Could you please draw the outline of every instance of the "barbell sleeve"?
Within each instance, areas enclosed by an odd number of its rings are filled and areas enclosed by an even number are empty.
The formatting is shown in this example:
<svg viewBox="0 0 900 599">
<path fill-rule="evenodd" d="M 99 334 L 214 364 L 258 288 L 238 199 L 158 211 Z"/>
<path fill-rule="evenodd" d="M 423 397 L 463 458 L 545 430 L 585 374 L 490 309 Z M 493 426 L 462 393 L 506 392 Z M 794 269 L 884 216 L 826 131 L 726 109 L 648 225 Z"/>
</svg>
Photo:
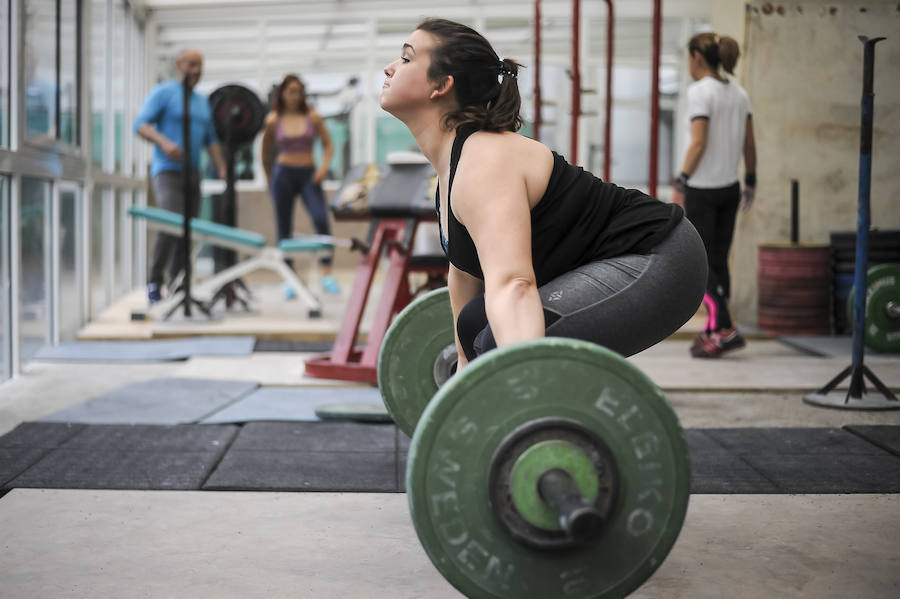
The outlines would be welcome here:
<svg viewBox="0 0 900 599">
<path fill-rule="evenodd" d="M 573 478 L 565 470 L 554 468 L 542 474 L 538 481 L 538 489 L 539 495 L 546 505 L 557 515 L 560 526 L 564 529 L 569 537 L 576 541 L 583 542 L 590 540 L 604 525 L 604 517 L 580 492 Z"/>
</svg>

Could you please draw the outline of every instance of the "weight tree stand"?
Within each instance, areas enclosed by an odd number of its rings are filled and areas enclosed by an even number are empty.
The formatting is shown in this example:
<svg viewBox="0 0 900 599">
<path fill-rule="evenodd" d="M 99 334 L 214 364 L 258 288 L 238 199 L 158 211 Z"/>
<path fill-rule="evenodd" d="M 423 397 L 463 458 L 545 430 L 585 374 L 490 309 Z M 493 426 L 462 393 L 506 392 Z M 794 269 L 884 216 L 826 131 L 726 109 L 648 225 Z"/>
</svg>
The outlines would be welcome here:
<svg viewBox="0 0 900 599">
<path fill-rule="evenodd" d="M 214 125 L 218 136 L 223 143 L 224 155 L 226 163 L 226 189 L 221 199 L 219 223 L 232 227 L 236 226 L 236 188 L 235 157 L 238 149 L 242 144 L 252 143 L 262 126 L 265 115 L 265 108 L 254 92 L 241 85 L 230 84 L 215 90 L 210 96 L 209 101 Z M 211 310 L 220 299 L 224 300 L 226 309 L 230 309 L 235 301 L 239 302 L 246 312 L 251 310 L 247 300 L 253 300 L 253 295 L 242 279 L 238 278 L 227 283 L 215 292 L 208 305 Z M 226 268 L 233 266 L 236 261 L 235 249 L 215 248 L 217 273 L 220 265 Z"/>
<path fill-rule="evenodd" d="M 183 96 L 183 160 L 182 164 L 183 172 L 183 206 L 184 210 L 182 242 L 183 246 L 183 261 L 182 268 L 183 276 L 181 284 L 182 299 L 164 316 L 164 320 L 168 320 L 180 306 L 183 306 L 183 316 L 186 321 L 192 319 L 192 306 L 196 305 L 207 318 L 212 318 L 210 311 L 199 301 L 191 296 L 191 251 L 192 246 L 191 237 L 191 220 L 193 212 L 193 188 L 191 184 L 191 128 L 190 101 L 192 90 L 186 73 L 182 82 Z"/>
<path fill-rule="evenodd" d="M 851 364 L 816 393 L 808 394 L 803 397 L 804 402 L 814 405 L 843 409 L 876 410 L 900 409 L 900 402 L 864 363 L 864 336 L 868 258 L 868 238 L 870 223 L 870 201 L 873 122 L 874 110 L 873 74 L 874 68 L 874 49 L 876 43 L 887 38 L 881 37 L 870 39 L 864 36 L 858 36 L 864 45 L 863 91 L 861 105 L 861 128 L 858 211 L 858 226 L 857 230 L 854 293 L 853 355 Z M 875 386 L 882 396 L 870 398 L 865 385 L 865 377 Z M 849 375 L 850 384 L 848 392 L 834 390 Z"/>
</svg>

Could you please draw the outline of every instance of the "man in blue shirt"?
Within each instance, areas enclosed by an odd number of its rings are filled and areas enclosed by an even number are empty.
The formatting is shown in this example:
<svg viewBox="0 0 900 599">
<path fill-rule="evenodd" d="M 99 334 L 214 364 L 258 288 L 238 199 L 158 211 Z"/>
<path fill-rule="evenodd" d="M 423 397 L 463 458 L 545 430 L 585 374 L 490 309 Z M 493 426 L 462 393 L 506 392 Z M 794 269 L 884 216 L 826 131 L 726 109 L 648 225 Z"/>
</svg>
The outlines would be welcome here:
<svg viewBox="0 0 900 599">
<path fill-rule="evenodd" d="M 193 216 L 197 215 L 200 199 L 200 183 L 199 166 L 201 149 L 205 148 L 218 169 L 221 178 L 225 179 L 225 165 L 215 132 L 207 98 L 193 90 L 201 77 L 203 58 L 198 50 L 183 50 L 175 61 L 177 79 L 157 85 L 148 95 L 134 123 L 134 132 L 154 145 L 151 167 L 151 174 L 157 205 L 161 208 L 184 214 L 183 144 L 183 83 L 186 79 L 192 89 L 189 102 L 190 112 L 190 180 L 193 202 Z M 161 299 L 164 270 L 168 270 L 169 286 L 183 267 L 183 245 L 178 237 L 158 232 L 154 244 L 148 283 L 148 299 L 151 304 Z"/>
</svg>

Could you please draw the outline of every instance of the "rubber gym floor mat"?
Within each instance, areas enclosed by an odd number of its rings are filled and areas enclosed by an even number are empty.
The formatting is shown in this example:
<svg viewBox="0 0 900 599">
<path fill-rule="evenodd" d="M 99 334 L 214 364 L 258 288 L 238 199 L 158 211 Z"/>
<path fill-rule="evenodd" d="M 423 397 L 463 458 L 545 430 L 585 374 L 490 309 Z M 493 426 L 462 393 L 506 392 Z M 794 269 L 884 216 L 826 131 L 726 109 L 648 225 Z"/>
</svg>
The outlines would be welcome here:
<svg viewBox="0 0 900 599">
<path fill-rule="evenodd" d="M 123 341 L 85 341 L 65 343 L 41 348 L 33 358 L 38 360 L 135 362 L 184 360 L 195 355 L 237 356 L 248 355 L 254 350 L 255 338 L 251 336 L 232 336 L 210 337 L 206 336 L 159 340 Z"/>
<path fill-rule="evenodd" d="M 57 412 L 41 419 L 44 422 L 71 422 L 97 424 L 152 424 L 171 425 L 197 422 L 251 393 L 260 386 L 256 382 L 178 378 L 164 378 L 136 382 L 113 390 L 82 403 Z"/>
<path fill-rule="evenodd" d="M 240 433 L 233 443 L 230 450 L 263 451 L 323 452 L 339 453 L 348 452 L 394 452 L 396 445 L 395 426 L 390 424 L 366 424 L 347 422 L 294 422 L 290 423 L 266 422 L 248 424 L 242 427 Z"/>
<path fill-rule="evenodd" d="M 707 435 L 700 429 L 685 430 L 691 465 L 691 494 L 732 494 L 755 493 L 777 493 L 778 489 L 773 483 L 738 456 L 727 450 L 715 440 Z"/>
<path fill-rule="evenodd" d="M 333 422 L 300 422 L 296 423 L 253 423 L 245 425 L 224 458 L 203 488 L 207 490 L 280 490 L 380 492 L 397 491 L 396 426 L 386 425 Z"/>
<path fill-rule="evenodd" d="M 25 422 L 20 424 L 14 429 L 0 437 L 0 448 L 31 448 L 54 449 L 61 446 L 85 429 L 87 425 L 71 423 L 53 423 Z"/>
<path fill-rule="evenodd" d="M 843 427 L 848 431 L 887 451 L 896 456 L 900 457 L 900 426 L 880 425 L 855 425 Z"/>
<path fill-rule="evenodd" d="M 34 448 L 24 447 L 6 448 L 0 447 L 0 495 L 6 487 L 6 484 L 18 476 L 36 463 L 48 453 L 53 450 L 42 448 Z"/>
<path fill-rule="evenodd" d="M 333 341 L 325 340 L 312 340 L 308 341 L 298 340 L 296 341 L 284 340 L 258 339 L 254 347 L 254 352 L 302 352 L 306 353 L 313 352 L 330 352 L 333 347 Z"/>
<path fill-rule="evenodd" d="M 806 336 L 802 337 L 787 336 L 778 338 L 779 341 L 794 348 L 815 356 L 824 357 L 845 357 L 850 358 L 852 354 L 852 337 L 846 336 Z M 868 355 L 884 357 L 898 357 L 900 354 L 882 353 L 866 347 L 864 352 Z"/>
<path fill-rule="evenodd" d="M 85 428 L 85 425 L 62 423 L 47 424 L 27 422 L 21 424 L 11 431 L 0 437 L 0 490 L 10 481 L 29 468 L 54 449 L 60 446 Z"/>
<path fill-rule="evenodd" d="M 219 461 L 237 432 L 237 426 L 139 426 L 97 425 L 86 427 L 61 446 L 51 450 L 41 459 L 18 476 L 6 483 L 5 487 L 159 490 L 174 489 L 187 490 L 198 489 Z"/>
<path fill-rule="evenodd" d="M 394 452 L 331 452 L 257 451 L 233 450 L 229 451 L 204 486 L 204 490 L 304 491 L 335 492 L 394 492 L 398 491 L 395 457 Z"/>
<path fill-rule="evenodd" d="M 771 428 L 767 429 L 704 429 L 703 432 L 740 458 L 776 486 L 777 492 L 814 494 L 831 493 L 900 493 L 900 458 L 869 442 L 843 429 L 807 428 Z"/>
<path fill-rule="evenodd" d="M 319 405 L 341 403 L 371 402 L 381 404 L 382 400 L 378 389 L 371 387 L 263 387 L 205 418 L 203 423 L 239 423 L 265 421 L 320 421 L 314 409 Z"/>
</svg>

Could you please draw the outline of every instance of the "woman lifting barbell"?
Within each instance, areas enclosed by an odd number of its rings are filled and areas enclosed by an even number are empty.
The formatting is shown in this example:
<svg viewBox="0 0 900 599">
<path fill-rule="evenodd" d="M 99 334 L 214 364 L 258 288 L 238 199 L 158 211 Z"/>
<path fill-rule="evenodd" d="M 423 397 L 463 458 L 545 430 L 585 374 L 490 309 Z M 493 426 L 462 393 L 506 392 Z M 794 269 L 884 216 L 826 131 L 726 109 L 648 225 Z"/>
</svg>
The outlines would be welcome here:
<svg viewBox="0 0 900 599">
<path fill-rule="evenodd" d="M 380 106 L 405 123 L 440 177 L 436 202 L 442 246 L 450 261 L 448 284 L 461 367 L 489 349 L 547 335 L 583 339 L 630 356 L 670 336 L 694 314 L 702 301 L 707 275 L 707 262 L 703 242 L 678 205 L 666 204 L 637 191 L 605 182 L 572 164 L 539 142 L 516 133 L 522 123 L 517 76 L 520 65 L 511 59 L 500 59 L 487 40 L 470 27 L 442 19 L 427 19 L 410 35 L 397 60 L 386 66 Z"/>
</svg>

